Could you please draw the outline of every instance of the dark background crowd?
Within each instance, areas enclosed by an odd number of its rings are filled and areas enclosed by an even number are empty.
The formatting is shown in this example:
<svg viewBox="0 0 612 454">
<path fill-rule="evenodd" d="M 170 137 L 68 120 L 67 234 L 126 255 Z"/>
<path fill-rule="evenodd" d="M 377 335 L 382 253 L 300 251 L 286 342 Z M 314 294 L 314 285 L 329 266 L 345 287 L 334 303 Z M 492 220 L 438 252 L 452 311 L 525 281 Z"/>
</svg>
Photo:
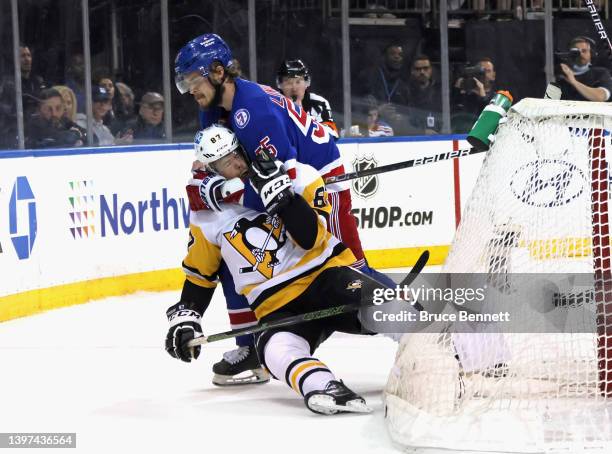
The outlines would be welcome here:
<svg viewBox="0 0 612 454">
<path fill-rule="evenodd" d="M 19 48 L 21 75 L 22 104 L 25 127 L 25 148 L 38 148 L 83 146 L 86 142 L 87 118 L 85 114 L 85 88 L 83 62 L 83 55 L 78 53 L 71 55 L 65 81 L 53 84 L 34 71 L 34 58 L 29 45 L 22 43 Z M 143 94 L 137 102 L 133 90 L 125 83 L 116 81 L 110 70 L 97 67 L 92 76 L 92 122 L 93 144 L 97 146 L 126 145 L 136 142 L 160 142 L 165 138 L 164 129 L 162 124 L 164 99 L 161 94 L 149 91 Z M 2 83 L 0 101 L 7 119 L 16 114 L 15 103 L 15 82 L 9 77 L 5 77 Z M 5 126 L 4 139 L 9 147 L 14 140 L 15 132 L 8 121 Z"/>
<path fill-rule="evenodd" d="M 343 136 L 412 135 L 442 133 L 442 102 L 439 4 L 425 0 L 387 1 L 349 1 L 352 125 L 350 131 L 339 131 Z M 170 100 L 163 97 L 160 0 L 89 0 L 92 72 L 92 132 L 94 145 L 119 145 L 162 142 L 166 140 L 163 120 L 165 103 L 171 103 L 173 141 L 190 141 L 197 128 L 197 106 L 188 96 L 180 96 L 173 86 Z M 543 2 L 507 0 L 449 0 L 448 54 L 451 72 L 448 93 L 451 110 L 451 132 L 466 133 L 498 88 L 511 91 L 515 102 L 525 97 L 543 97 L 546 86 Z M 19 0 L 19 12 L 21 76 L 26 148 L 82 146 L 86 144 L 85 79 L 80 0 Z M 257 81 L 276 87 L 277 67 L 286 58 L 299 58 L 309 66 L 311 88 L 329 100 L 337 125 L 344 125 L 340 1 L 281 1 L 263 0 L 255 2 L 257 66 Z M 178 0 L 169 2 L 170 59 L 191 38 L 210 31 L 220 34 L 231 46 L 246 78 L 250 78 L 247 1 Z M 0 50 L 0 149 L 12 149 L 17 147 L 14 67 L 13 63 L 10 1 L 0 0 L 0 37 L 5 44 Z M 571 38 L 584 35 L 595 37 L 593 25 L 580 1 L 554 0 L 554 49 L 567 52 Z M 607 50 L 592 42 L 591 63 L 608 69 L 610 62 Z M 607 2 L 596 2 L 605 18 Z"/>
</svg>

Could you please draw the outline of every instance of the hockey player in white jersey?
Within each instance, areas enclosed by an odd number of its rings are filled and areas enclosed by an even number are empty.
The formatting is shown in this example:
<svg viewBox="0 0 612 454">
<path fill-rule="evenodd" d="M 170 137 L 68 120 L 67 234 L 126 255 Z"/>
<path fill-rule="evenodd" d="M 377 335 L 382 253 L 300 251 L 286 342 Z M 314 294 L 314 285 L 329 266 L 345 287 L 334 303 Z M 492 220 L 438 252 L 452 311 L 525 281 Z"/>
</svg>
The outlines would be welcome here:
<svg viewBox="0 0 612 454">
<path fill-rule="evenodd" d="M 319 172 L 310 166 L 299 163 L 291 179 L 279 161 L 275 161 L 265 150 L 250 163 L 236 137 L 230 130 L 215 124 L 196 135 L 196 158 L 227 179 L 248 176 L 244 197 L 260 197 L 262 209 L 256 210 L 239 204 L 229 205 L 222 211 L 203 210 L 191 213 L 188 252 L 183 264 L 186 278 L 179 302 L 168 309 L 167 314 L 170 326 L 166 339 L 166 349 L 171 356 L 189 362 L 200 355 L 200 347 L 190 349 L 187 345 L 191 339 L 202 336 L 201 319 L 210 302 L 216 285 L 216 273 L 223 259 L 233 276 L 237 292 L 244 295 L 259 321 L 264 322 L 316 310 L 347 304 L 356 304 L 381 284 L 348 266 L 356 261 L 353 253 L 327 230 L 325 221 L 331 210 Z M 312 355 L 317 347 L 335 331 L 359 334 L 372 334 L 363 328 L 356 312 L 265 331 L 257 339 L 256 348 L 261 361 L 275 378 L 283 380 L 304 398 L 308 408 L 316 413 L 331 414 L 343 411 L 356 412 L 370 411 L 363 399 L 338 380 L 327 366 Z"/>
</svg>

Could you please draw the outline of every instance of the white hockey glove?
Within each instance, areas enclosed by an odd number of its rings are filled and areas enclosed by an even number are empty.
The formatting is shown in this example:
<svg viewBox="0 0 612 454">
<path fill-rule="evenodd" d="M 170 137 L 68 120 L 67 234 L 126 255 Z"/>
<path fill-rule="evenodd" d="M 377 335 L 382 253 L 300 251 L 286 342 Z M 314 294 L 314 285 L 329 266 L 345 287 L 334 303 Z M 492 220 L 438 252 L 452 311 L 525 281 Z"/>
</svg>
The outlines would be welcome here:
<svg viewBox="0 0 612 454">
<path fill-rule="evenodd" d="M 244 182 L 239 178 L 235 178 L 228 180 L 218 175 L 201 170 L 195 170 L 186 188 L 190 209 L 193 211 L 207 210 L 218 211 L 222 210 L 221 202 L 226 203 L 240 203 L 244 192 Z"/>
<path fill-rule="evenodd" d="M 165 342 L 165 349 L 171 356 L 186 362 L 191 362 L 191 359 L 197 359 L 200 353 L 201 347 L 198 346 L 191 348 L 186 345 L 190 340 L 203 336 L 200 322 L 201 316 L 198 312 L 190 308 L 188 303 L 179 302 L 168 309 L 166 313 L 170 325 Z"/>
<path fill-rule="evenodd" d="M 251 164 L 249 175 L 250 182 L 259 195 L 268 213 L 274 215 L 294 197 L 294 192 L 291 180 L 287 174 L 281 162 L 275 159 L 265 150 L 261 150 L 260 154 L 255 158 Z"/>
<path fill-rule="evenodd" d="M 204 204 L 212 211 L 222 211 L 219 203 L 222 199 L 221 188 L 226 180 L 224 177 L 214 174 L 208 174 L 202 181 L 199 186 L 199 194 Z"/>
</svg>

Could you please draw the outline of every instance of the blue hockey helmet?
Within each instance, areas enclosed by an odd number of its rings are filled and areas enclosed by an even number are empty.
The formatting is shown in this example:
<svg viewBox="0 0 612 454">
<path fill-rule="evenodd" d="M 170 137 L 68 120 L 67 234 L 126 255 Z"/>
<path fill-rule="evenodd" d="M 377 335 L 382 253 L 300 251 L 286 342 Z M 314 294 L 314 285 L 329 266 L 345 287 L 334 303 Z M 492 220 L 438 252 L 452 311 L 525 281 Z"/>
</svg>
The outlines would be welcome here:
<svg viewBox="0 0 612 454">
<path fill-rule="evenodd" d="M 224 67 L 229 67 L 232 63 L 232 54 L 229 47 L 222 38 L 215 34 L 209 33 L 200 36 L 188 42 L 178 53 L 175 60 L 175 83 L 180 93 L 183 94 L 189 91 L 189 87 L 184 78 L 188 74 L 197 71 L 203 76 L 208 76 L 212 64 L 216 61 L 220 62 Z"/>
</svg>

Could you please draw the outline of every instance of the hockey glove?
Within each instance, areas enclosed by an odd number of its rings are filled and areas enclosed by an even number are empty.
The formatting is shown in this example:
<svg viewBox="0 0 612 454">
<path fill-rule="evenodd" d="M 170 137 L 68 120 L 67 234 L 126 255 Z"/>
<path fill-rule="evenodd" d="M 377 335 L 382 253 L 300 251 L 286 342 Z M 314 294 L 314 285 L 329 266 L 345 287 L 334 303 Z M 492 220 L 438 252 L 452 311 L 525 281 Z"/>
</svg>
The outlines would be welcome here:
<svg viewBox="0 0 612 454">
<path fill-rule="evenodd" d="M 294 198 L 294 193 L 291 180 L 287 174 L 281 162 L 275 159 L 265 150 L 261 151 L 251 164 L 249 172 L 249 178 L 252 185 L 259 195 L 267 211 L 271 216 L 277 213 Z"/>
<path fill-rule="evenodd" d="M 195 170 L 186 188 L 190 209 L 193 211 L 207 210 L 218 211 L 222 210 L 221 202 L 228 203 L 240 203 L 244 192 L 244 182 L 239 178 L 235 178 L 228 180 L 218 175 L 199 170 Z"/>
<path fill-rule="evenodd" d="M 214 174 L 209 174 L 204 178 L 199 186 L 199 193 L 204 205 L 213 211 L 222 211 L 219 203 L 222 199 L 221 188 L 226 180 L 224 177 Z"/>
<path fill-rule="evenodd" d="M 186 362 L 191 362 L 191 359 L 197 359 L 200 353 L 201 347 L 198 346 L 191 348 L 186 345 L 190 340 L 203 336 L 200 322 L 201 316 L 199 313 L 191 308 L 189 303 L 179 302 L 168 309 L 166 313 L 170 326 L 166 337 L 165 346 L 166 351 L 173 357 Z"/>
</svg>

